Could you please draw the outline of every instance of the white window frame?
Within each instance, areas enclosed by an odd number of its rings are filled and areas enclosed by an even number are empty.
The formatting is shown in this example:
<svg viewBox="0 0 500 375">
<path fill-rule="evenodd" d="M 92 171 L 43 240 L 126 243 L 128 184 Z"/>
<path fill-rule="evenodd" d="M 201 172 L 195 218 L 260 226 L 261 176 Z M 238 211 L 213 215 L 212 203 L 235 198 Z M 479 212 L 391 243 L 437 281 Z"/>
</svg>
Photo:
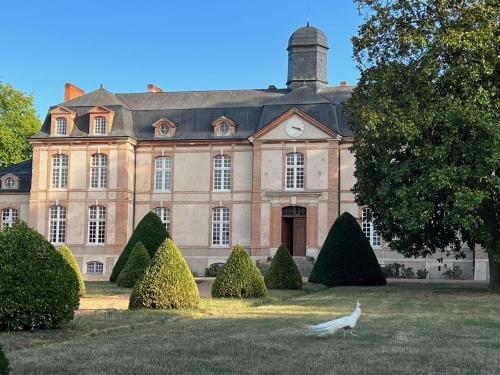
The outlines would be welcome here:
<svg viewBox="0 0 500 375">
<path fill-rule="evenodd" d="M 8 207 L 7 208 L 3 208 L 1 211 L 1 227 L 0 229 L 11 228 L 13 224 L 19 217 L 19 213 L 17 209 Z"/>
<path fill-rule="evenodd" d="M 362 209 L 362 229 L 369 241 L 371 246 L 374 248 L 381 248 L 381 236 L 375 228 L 373 221 L 370 216 L 371 216 L 371 209 L 367 207 Z"/>
<path fill-rule="evenodd" d="M 170 233 L 170 209 L 166 207 L 158 207 L 153 209 L 153 211 L 160 219 L 168 232 Z"/>
<path fill-rule="evenodd" d="M 91 160 L 91 174 L 90 189 L 106 189 L 108 181 L 108 155 L 101 153 L 97 153 L 92 155 Z"/>
<path fill-rule="evenodd" d="M 53 244 L 61 244 L 65 242 L 66 238 L 66 227 L 67 211 L 65 207 L 60 205 L 50 206 L 49 213 L 49 241 Z"/>
<path fill-rule="evenodd" d="M 165 156 L 160 156 L 155 158 L 155 191 L 162 192 L 171 192 L 172 172 L 172 158 Z"/>
<path fill-rule="evenodd" d="M 228 155 L 216 155 L 213 160 L 213 191 L 223 192 L 227 192 L 231 190 L 231 157 Z"/>
<path fill-rule="evenodd" d="M 14 178 L 12 177 L 7 177 L 5 180 L 5 189 L 7 189 L 11 190 L 15 188 L 16 184 L 16 182 Z"/>
<path fill-rule="evenodd" d="M 216 207 L 212 209 L 212 247 L 229 247 L 230 243 L 230 212 L 229 208 L 225 207 Z"/>
<path fill-rule="evenodd" d="M 293 152 L 286 155 L 286 163 L 285 186 L 285 190 L 304 190 L 305 180 L 305 158 L 303 153 L 297 152 Z"/>
<path fill-rule="evenodd" d="M 64 117 L 59 117 L 57 118 L 56 119 L 56 135 L 61 136 L 67 135 L 67 129 L 68 131 L 67 123 L 68 123 L 66 118 Z"/>
<path fill-rule="evenodd" d="M 104 272 L 104 264 L 103 262 L 94 260 L 95 261 L 88 261 L 86 264 L 86 274 L 93 275 L 102 275 Z"/>
<path fill-rule="evenodd" d="M 106 118 L 103 116 L 98 116 L 94 118 L 94 135 L 105 135 L 106 133 Z"/>
<path fill-rule="evenodd" d="M 51 185 L 53 189 L 66 189 L 68 182 L 68 155 L 64 154 L 56 154 L 52 156 L 52 178 Z"/>
<path fill-rule="evenodd" d="M 88 243 L 94 245 L 100 245 L 105 244 L 106 238 L 106 207 L 98 205 L 94 205 L 89 207 L 88 220 Z"/>
</svg>

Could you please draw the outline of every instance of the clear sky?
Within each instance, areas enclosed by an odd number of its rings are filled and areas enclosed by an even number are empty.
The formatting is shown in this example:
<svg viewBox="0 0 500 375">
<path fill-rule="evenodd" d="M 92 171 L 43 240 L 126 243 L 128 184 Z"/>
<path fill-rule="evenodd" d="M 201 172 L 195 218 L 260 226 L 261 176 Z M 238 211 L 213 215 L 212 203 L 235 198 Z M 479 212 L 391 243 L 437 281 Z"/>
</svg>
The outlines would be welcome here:
<svg viewBox="0 0 500 375">
<path fill-rule="evenodd" d="M 264 88 L 270 84 L 285 87 L 287 70 L 287 41 L 292 32 L 305 24 L 308 18 L 311 24 L 325 32 L 330 44 L 328 78 L 331 86 L 345 80 L 352 84 L 357 82 L 358 73 L 352 60 L 351 38 L 356 32 L 361 19 L 352 0 L 257 0 L 250 1 L 230 0 L 165 0 L 161 1 L 91 0 L 77 2 L 19 0 L 3 1 L 0 10 L 0 80 L 11 83 L 17 88 L 34 94 L 36 108 L 42 119 L 46 114 L 49 106 L 62 102 L 64 82 L 71 82 L 88 92 L 98 88 L 100 84 L 112 92 L 145 92 L 148 83 L 154 83 L 165 91 Z"/>
</svg>

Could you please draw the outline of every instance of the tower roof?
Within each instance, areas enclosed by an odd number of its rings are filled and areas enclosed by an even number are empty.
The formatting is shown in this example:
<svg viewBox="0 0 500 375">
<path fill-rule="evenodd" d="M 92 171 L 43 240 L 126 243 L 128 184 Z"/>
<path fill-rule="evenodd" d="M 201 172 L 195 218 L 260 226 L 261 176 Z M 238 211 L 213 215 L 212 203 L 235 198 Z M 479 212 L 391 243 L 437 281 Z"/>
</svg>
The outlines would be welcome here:
<svg viewBox="0 0 500 375">
<path fill-rule="evenodd" d="M 317 28 L 313 27 L 308 25 L 300 28 L 295 31 L 291 36 L 288 43 L 288 49 L 294 46 L 301 46 L 320 45 L 328 49 L 328 44 L 326 36 L 322 31 Z"/>
</svg>

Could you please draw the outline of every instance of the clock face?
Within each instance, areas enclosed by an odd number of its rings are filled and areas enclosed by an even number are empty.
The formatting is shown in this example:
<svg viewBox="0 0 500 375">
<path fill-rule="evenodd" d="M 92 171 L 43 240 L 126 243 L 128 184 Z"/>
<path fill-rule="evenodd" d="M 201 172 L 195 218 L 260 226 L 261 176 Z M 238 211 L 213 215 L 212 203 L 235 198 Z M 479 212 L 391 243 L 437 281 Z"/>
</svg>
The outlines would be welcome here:
<svg viewBox="0 0 500 375">
<path fill-rule="evenodd" d="M 285 126 L 286 133 L 291 137 L 296 138 L 302 135 L 302 134 L 304 130 L 304 123 L 297 118 L 292 118 L 290 119 L 289 119 Z"/>
</svg>

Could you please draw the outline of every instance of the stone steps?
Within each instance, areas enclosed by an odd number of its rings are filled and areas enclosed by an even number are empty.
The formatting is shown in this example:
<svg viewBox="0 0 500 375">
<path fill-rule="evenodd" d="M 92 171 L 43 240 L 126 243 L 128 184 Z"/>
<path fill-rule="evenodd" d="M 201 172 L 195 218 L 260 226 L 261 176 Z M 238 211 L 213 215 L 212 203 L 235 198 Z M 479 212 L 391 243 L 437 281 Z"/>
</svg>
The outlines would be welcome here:
<svg viewBox="0 0 500 375">
<path fill-rule="evenodd" d="M 304 277 L 309 277 L 314 265 L 314 258 L 306 256 L 301 256 L 299 257 L 293 257 L 294 260 L 303 278 Z M 257 267 L 264 276 L 270 267 L 272 259 L 273 258 L 269 257 L 268 258 L 260 260 L 256 262 Z"/>
</svg>

